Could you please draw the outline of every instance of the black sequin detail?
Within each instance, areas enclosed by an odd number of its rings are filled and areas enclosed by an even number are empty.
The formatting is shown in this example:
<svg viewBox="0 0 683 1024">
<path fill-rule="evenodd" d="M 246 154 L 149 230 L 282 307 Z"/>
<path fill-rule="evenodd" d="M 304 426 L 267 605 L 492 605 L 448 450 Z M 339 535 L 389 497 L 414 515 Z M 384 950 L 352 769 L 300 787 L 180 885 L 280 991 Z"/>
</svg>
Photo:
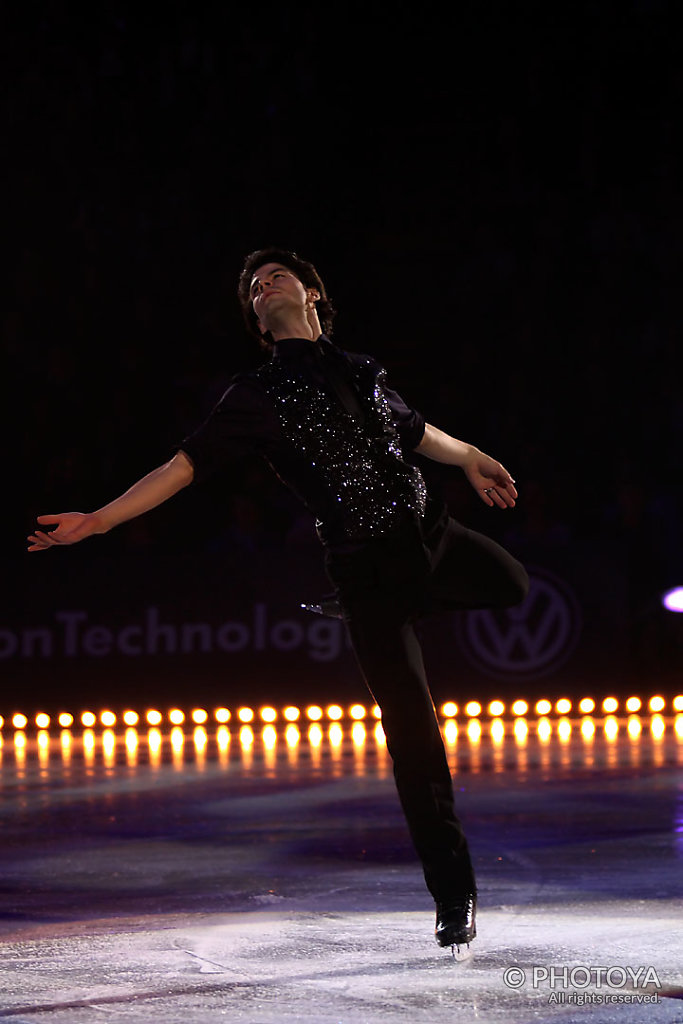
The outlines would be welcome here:
<svg viewBox="0 0 683 1024">
<path fill-rule="evenodd" d="M 408 520 L 424 515 L 427 493 L 421 472 L 404 460 L 389 404 L 383 392 L 384 370 L 376 369 L 370 360 L 356 368 L 354 385 L 366 415 L 366 423 L 361 427 L 334 396 L 312 384 L 292 366 L 276 358 L 257 371 L 258 378 L 275 403 L 284 437 L 291 443 L 273 467 L 279 477 L 295 491 L 317 518 L 316 525 L 322 540 L 328 543 L 363 540 L 390 534 Z"/>
</svg>

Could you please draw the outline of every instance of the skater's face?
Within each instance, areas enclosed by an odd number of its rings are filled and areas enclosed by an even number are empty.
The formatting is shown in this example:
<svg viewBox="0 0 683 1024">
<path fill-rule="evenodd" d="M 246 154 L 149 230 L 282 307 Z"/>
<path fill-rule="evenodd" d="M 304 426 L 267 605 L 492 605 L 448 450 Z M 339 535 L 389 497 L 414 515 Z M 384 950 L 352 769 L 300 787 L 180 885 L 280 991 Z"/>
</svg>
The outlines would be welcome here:
<svg viewBox="0 0 683 1024">
<path fill-rule="evenodd" d="M 283 265 L 276 263 L 268 263 L 259 268 L 253 275 L 250 286 L 250 297 L 254 311 L 259 323 L 259 327 L 262 332 L 274 329 L 286 318 L 305 316 L 310 305 L 319 299 L 319 293 L 314 289 L 306 289 L 293 272 Z"/>
</svg>

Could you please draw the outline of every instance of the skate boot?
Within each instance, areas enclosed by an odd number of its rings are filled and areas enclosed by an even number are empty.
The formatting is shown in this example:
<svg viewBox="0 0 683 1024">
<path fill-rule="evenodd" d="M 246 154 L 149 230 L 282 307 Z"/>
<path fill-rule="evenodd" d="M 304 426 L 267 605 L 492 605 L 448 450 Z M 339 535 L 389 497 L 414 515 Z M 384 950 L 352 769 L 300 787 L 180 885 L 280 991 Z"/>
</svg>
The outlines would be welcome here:
<svg viewBox="0 0 683 1024">
<path fill-rule="evenodd" d="M 468 955 L 469 945 L 476 935 L 476 894 L 470 893 L 461 897 L 436 903 L 436 920 L 435 937 L 438 944 L 442 947 L 450 946 L 454 959 L 463 959 Z"/>
</svg>

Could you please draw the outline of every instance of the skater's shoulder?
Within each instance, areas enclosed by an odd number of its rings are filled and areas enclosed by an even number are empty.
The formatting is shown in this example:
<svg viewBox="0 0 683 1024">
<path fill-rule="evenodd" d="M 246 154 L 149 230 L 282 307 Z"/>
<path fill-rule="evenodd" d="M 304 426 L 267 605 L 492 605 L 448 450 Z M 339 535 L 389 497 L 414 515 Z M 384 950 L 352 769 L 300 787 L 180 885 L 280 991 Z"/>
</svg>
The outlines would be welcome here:
<svg viewBox="0 0 683 1024">
<path fill-rule="evenodd" d="M 377 359 L 370 354 L 364 351 L 359 351 L 354 347 L 349 348 L 333 345 L 332 347 L 338 354 L 346 359 L 353 367 L 358 369 L 379 370 L 381 367 Z"/>
<path fill-rule="evenodd" d="M 253 404 L 266 394 L 260 372 L 261 367 L 236 372 L 229 379 L 218 404 L 223 409 L 231 406 Z"/>
</svg>

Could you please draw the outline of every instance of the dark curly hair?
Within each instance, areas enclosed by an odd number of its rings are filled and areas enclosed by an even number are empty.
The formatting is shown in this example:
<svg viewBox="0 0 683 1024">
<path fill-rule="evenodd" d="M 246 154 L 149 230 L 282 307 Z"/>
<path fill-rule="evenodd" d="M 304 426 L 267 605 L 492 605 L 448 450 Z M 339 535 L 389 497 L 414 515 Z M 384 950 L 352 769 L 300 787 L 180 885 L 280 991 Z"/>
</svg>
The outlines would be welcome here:
<svg viewBox="0 0 683 1024">
<path fill-rule="evenodd" d="M 256 250 L 247 256 L 239 279 L 238 296 L 247 330 L 258 339 L 266 350 L 272 351 L 272 343 L 267 334 L 263 335 L 259 330 L 256 316 L 253 309 L 250 292 L 250 286 L 254 273 L 262 266 L 268 263 L 278 263 L 290 269 L 306 288 L 314 288 L 319 292 L 320 298 L 316 303 L 316 309 L 322 329 L 327 335 L 331 335 L 333 318 L 336 312 L 327 295 L 325 287 L 314 265 L 302 259 L 294 252 L 274 247 Z"/>
</svg>

